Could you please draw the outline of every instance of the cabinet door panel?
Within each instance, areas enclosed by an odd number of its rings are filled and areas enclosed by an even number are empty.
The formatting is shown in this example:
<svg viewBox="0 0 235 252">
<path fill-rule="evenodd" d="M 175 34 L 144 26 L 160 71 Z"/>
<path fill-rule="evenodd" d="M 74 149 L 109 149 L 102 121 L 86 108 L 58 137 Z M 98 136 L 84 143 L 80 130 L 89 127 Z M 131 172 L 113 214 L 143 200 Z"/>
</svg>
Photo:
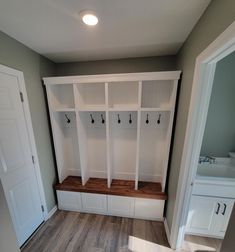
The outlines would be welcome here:
<svg viewBox="0 0 235 252">
<path fill-rule="evenodd" d="M 112 215 L 119 216 L 133 217 L 134 215 L 134 204 L 135 198 L 130 197 L 118 196 L 112 196 L 108 195 L 108 213 Z"/>
<path fill-rule="evenodd" d="M 103 214 L 107 213 L 107 196 L 102 194 L 85 193 L 81 193 L 82 195 L 82 199 L 83 209 L 85 212 L 94 213 L 103 213 Z"/>
<path fill-rule="evenodd" d="M 78 211 L 82 211 L 81 193 L 77 192 L 75 192 L 61 191 L 57 190 L 58 204 L 59 209 L 63 210 Z"/>
<path fill-rule="evenodd" d="M 217 221 L 216 235 L 222 237 L 224 237 L 225 233 L 226 232 L 230 217 L 233 208 L 234 202 L 234 200 L 230 199 L 224 199 L 220 201 L 221 205 L 221 209 L 219 214 L 217 218 L 218 218 Z"/>
<path fill-rule="evenodd" d="M 204 197 L 200 196 L 192 196 L 190 206 L 189 215 L 188 213 L 187 231 L 188 233 L 201 234 L 210 235 L 214 233 L 215 223 L 214 219 L 215 213 L 218 209 L 218 207 L 219 207 L 217 198 Z"/>
<path fill-rule="evenodd" d="M 162 220 L 163 218 L 163 213 L 164 205 L 165 201 L 163 200 L 148 199 L 136 198 L 135 203 L 135 217 L 138 218 L 154 220 Z"/>
</svg>

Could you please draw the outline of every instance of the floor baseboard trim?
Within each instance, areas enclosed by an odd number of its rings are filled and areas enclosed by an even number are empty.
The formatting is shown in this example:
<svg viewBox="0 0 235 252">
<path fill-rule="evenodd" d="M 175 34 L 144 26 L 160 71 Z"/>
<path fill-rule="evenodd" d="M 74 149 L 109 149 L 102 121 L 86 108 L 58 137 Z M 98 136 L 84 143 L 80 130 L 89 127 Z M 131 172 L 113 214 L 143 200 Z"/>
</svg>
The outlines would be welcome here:
<svg viewBox="0 0 235 252">
<path fill-rule="evenodd" d="M 170 238 L 170 233 L 169 228 L 167 223 L 167 219 L 165 217 L 164 219 L 164 225 L 167 238 L 169 244 L 172 248 Z"/>
<path fill-rule="evenodd" d="M 56 204 L 50 211 L 50 213 L 49 211 L 46 217 L 45 220 L 46 221 L 52 217 L 57 210 L 58 209 Z"/>
</svg>

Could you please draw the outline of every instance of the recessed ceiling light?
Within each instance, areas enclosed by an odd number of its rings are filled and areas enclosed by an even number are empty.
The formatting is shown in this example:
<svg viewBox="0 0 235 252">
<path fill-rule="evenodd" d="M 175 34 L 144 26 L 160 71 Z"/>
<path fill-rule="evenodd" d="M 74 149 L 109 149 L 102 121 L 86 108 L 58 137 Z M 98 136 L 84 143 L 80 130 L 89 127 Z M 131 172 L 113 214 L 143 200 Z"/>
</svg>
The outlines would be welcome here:
<svg viewBox="0 0 235 252">
<path fill-rule="evenodd" d="M 93 11 L 82 11 L 81 13 L 80 11 L 80 16 L 84 24 L 85 23 L 86 25 L 93 26 L 97 25 L 98 21 L 98 17 L 96 15 Z"/>
</svg>

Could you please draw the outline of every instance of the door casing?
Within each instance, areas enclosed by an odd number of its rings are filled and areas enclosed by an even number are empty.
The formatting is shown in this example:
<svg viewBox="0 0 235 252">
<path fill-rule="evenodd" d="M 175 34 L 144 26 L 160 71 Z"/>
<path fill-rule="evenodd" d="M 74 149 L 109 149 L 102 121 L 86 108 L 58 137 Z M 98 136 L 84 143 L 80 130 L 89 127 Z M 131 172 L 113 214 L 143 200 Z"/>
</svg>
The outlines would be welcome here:
<svg viewBox="0 0 235 252">
<path fill-rule="evenodd" d="M 235 21 L 196 58 L 196 63 L 195 67 L 189 111 L 188 115 L 186 133 L 185 137 L 178 184 L 173 217 L 171 233 L 170 233 L 165 220 L 165 224 L 168 230 L 168 239 L 171 246 L 174 250 L 180 248 L 183 242 L 185 233 L 185 229 L 189 207 L 190 200 L 192 193 L 192 188 L 196 175 L 198 160 L 202 143 L 206 122 L 214 77 L 215 70 L 217 62 L 225 57 L 235 51 Z"/>
</svg>

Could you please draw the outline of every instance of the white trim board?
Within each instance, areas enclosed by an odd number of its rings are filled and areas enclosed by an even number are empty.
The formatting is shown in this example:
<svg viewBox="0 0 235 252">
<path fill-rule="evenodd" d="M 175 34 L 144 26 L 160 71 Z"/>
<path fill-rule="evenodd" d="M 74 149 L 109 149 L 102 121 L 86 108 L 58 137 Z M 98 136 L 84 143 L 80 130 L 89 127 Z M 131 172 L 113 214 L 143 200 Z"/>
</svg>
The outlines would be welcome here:
<svg viewBox="0 0 235 252">
<path fill-rule="evenodd" d="M 170 243 L 173 249 L 181 247 L 184 238 L 185 228 L 191 195 L 192 193 L 192 187 L 196 174 L 198 160 L 206 122 L 212 88 L 216 63 L 220 60 L 228 55 L 235 50 L 235 22 L 234 22 L 213 42 L 197 57 L 193 81 L 190 105 L 189 110 L 186 132 L 182 157 L 177 191 L 176 200 L 170 237 Z"/>
<path fill-rule="evenodd" d="M 56 84 L 65 84 L 84 83 L 97 83 L 102 82 L 106 83 L 108 82 L 129 81 L 140 81 L 145 80 L 143 81 L 154 80 L 178 80 L 180 77 L 181 71 L 165 71 L 163 72 L 150 72 L 136 73 L 114 74 L 92 75 L 69 76 L 65 77 L 55 77 L 43 78 L 43 80 L 45 85 Z"/>
<path fill-rule="evenodd" d="M 58 208 L 56 204 L 48 213 L 45 219 L 45 221 L 49 220 L 56 212 Z"/>
<path fill-rule="evenodd" d="M 168 242 L 170 246 L 171 247 L 172 247 L 171 244 L 170 237 L 170 233 L 169 228 L 167 223 L 167 219 L 165 218 L 164 217 L 164 221 L 163 221 L 166 234 Z"/>
<path fill-rule="evenodd" d="M 0 64 L 0 71 L 17 77 L 19 81 L 18 80 L 20 92 L 22 92 L 24 98 L 24 102 L 22 104 L 25 116 L 30 145 L 31 150 L 32 154 L 34 157 L 34 165 L 40 196 L 41 202 L 44 208 L 43 216 L 45 221 L 48 211 L 46 203 L 44 188 L 43 186 L 41 174 L 39 162 L 36 145 L 34 135 L 31 116 L 30 112 L 29 105 L 26 88 L 25 85 L 24 76 L 23 72 Z"/>
</svg>

